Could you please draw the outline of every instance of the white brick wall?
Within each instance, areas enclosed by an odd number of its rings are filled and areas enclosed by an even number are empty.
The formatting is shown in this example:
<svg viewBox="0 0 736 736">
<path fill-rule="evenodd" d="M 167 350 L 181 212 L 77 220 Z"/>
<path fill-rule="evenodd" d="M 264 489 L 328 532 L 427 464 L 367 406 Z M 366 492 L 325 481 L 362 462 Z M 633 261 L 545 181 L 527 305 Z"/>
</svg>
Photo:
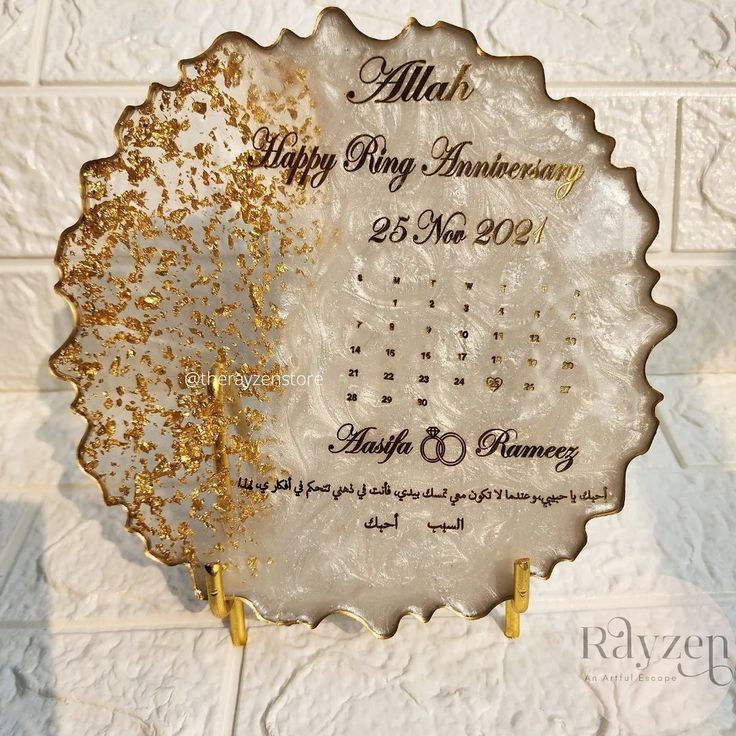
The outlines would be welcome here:
<svg viewBox="0 0 736 736">
<path fill-rule="evenodd" d="M 679 330 L 652 353 L 650 379 L 667 396 L 661 408 L 662 429 L 651 452 L 631 465 L 625 511 L 590 524 L 588 545 L 575 563 L 560 566 L 549 581 L 533 581 L 533 604 L 521 640 L 507 642 L 495 621 L 465 622 L 441 611 L 427 627 L 405 619 L 393 641 L 377 642 L 349 619 L 327 622 L 314 631 L 253 624 L 246 653 L 230 648 L 226 631 L 192 597 L 187 574 L 148 562 L 137 539 L 124 531 L 121 509 L 106 509 L 90 481 L 75 466 L 75 448 L 84 426 L 68 409 L 70 390 L 48 374 L 45 360 L 71 329 L 68 308 L 52 291 L 56 238 L 78 215 L 77 175 L 81 162 L 113 152 L 113 125 L 124 105 L 142 101 L 149 81 L 175 82 L 177 60 L 201 52 L 219 32 L 235 28 L 269 44 L 283 25 L 308 34 L 320 6 L 312 0 L 6 0 L 0 8 L 0 214 L 5 225 L 0 234 L 0 589 L 0 736 L 234 734 L 413 734 L 626 735 L 606 700 L 599 700 L 576 672 L 575 645 L 562 635 L 575 612 L 654 606 L 644 573 L 678 577 L 710 593 L 736 626 L 736 486 L 736 2 L 732 0 L 423 0 L 346 0 L 340 4 L 364 31 L 385 37 L 395 34 L 409 14 L 428 24 L 439 18 L 470 27 L 486 50 L 500 54 L 532 53 L 544 62 L 552 95 L 576 95 L 595 107 L 599 128 L 618 139 L 614 162 L 636 165 L 643 191 L 661 213 L 661 231 L 648 260 L 663 272 L 655 296 L 678 311 Z M 721 706 L 682 733 L 712 736 L 736 733 L 736 693 L 732 685 Z M 669 733 L 668 717 L 654 716 L 647 736 Z M 674 694 L 664 713 L 677 714 L 684 707 Z"/>
</svg>

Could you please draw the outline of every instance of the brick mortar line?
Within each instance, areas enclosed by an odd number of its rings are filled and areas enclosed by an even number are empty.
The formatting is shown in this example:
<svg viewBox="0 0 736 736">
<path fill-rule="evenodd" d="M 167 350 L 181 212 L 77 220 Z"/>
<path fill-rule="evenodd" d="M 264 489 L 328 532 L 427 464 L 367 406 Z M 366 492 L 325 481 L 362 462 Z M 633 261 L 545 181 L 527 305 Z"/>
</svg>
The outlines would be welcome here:
<svg viewBox="0 0 736 736">
<path fill-rule="evenodd" d="M 649 264 L 655 267 L 662 266 L 719 266 L 736 264 L 736 250 L 708 251 L 694 251 L 674 250 L 672 251 L 651 251 L 646 254 L 646 259 Z"/>
<path fill-rule="evenodd" d="M 585 81 L 576 82 L 572 81 L 555 81 L 548 79 L 547 84 L 550 93 L 559 91 L 563 93 L 582 92 L 594 95 L 603 93 L 613 96 L 640 96 L 650 94 L 654 96 L 719 96 L 730 97 L 736 95 L 736 82 L 721 82 L 706 81 L 699 83 L 685 82 L 627 81 L 603 81 L 599 82 Z"/>
<path fill-rule="evenodd" d="M 674 239 L 678 223 L 675 221 L 674 202 L 679 185 L 679 180 L 677 172 L 679 157 L 677 128 L 680 97 L 664 98 L 666 102 L 666 124 L 667 128 L 665 141 L 666 155 L 663 174 L 664 179 L 660 193 L 663 199 L 662 213 L 658 211 L 659 223 L 658 235 L 661 253 L 668 256 L 672 254 L 674 246 Z"/>
<path fill-rule="evenodd" d="M 11 395 L 25 396 L 29 394 L 35 394 L 40 397 L 50 394 L 68 394 L 71 402 L 73 398 L 73 387 L 70 382 L 57 378 L 52 374 L 48 374 L 59 385 L 54 388 L 42 388 L 36 385 L 29 384 L 25 387 L 0 384 L 0 397 Z M 667 372 L 651 370 L 647 372 L 647 378 L 663 378 L 706 377 L 710 378 L 721 377 L 736 377 L 736 370 L 714 371 L 710 370 L 694 371 L 673 371 Z"/>
<path fill-rule="evenodd" d="M 107 506 L 101 492 L 90 479 L 89 485 L 77 484 L 68 484 L 52 486 L 47 486 L 15 484 L 11 486 L 0 486 L 0 502 L 9 500 L 14 501 L 32 496 L 35 500 L 40 501 L 60 495 L 64 499 L 66 493 L 90 494 L 90 502 L 98 503 L 97 509 L 104 512 L 106 508 L 117 508 L 120 504 Z M 731 474 L 736 472 L 736 462 L 727 462 L 710 464 L 696 463 L 680 465 L 678 460 L 677 470 L 699 473 L 703 472 L 725 474 Z M 638 467 L 630 471 L 634 476 L 640 476 L 666 472 L 673 472 L 675 467 L 658 465 L 647 467 Z M 640 462 L 645 463 L 648 454 L 636 458 L 645 458 Z M 670 448 L 676 460 L 675 452 Z"/>
<path fill-rule="evenodd" d="M 96 82 L 69 84 L 47 84 L 42 82 L 37 85 L 0 83 L 0 97 L 56 98 L 75 97 L 97 97 L 102 98 L 116 96 L 136 96 L 140 98 L 137 102 L 131 101 L 130 104 L 139 104 L 143 102 L 148 92 L 150 83 L 123 82 L 106 84 L 102 82 Z M 178 78 L 178 74 L 169 81 L 172 85 Z M 122 114 L 122 105 L 120 110 Z"/>
<path fill-rule="evenodd" d="M 35 16 L 30 40 L 31 52 L 29 56 L 30 60 L 28 67 L 28 81 L 31 88 L 33 88 L 40 84 L 42 73 L 43 61 L 45 56 L 46 44 L 46 40 L 51 10 L 52 0 L 41 0 L 38 4 Z"/>
<path fill-rule="evenodd" d="M 689 376 L 705 376 L 709 377 L 726 376 L 731 376 L 736 377 L 736 369 L 729 371 L 709 371 L 705 370 L 701 371 L 688 371 L 656 372 L 657 373 L 650 372 L 646 373 L 648 377 L 660 377 L 664 378 L 677 377 L 681 378 Z M 669 335 L 666 339 L 665 340 L 669 339 Z"/>
<path fill-rule="evenodd" d="M 563 96 L 585 94 L 610 97 L 654 96 L 687 97 L 736 97 L 736 82 L 720 84 L 706 81 L 701 84 L 636 82 L 629 83 L 619 82 L 602 83 L 586 82 L 560 82 L 547 79 L 547 88 L 552 96 L 558 95 Z M 174 84 L 178 79 L 178 72 L 172 71 L 170 75 L 161 74 L 157 79 L 148 81 L 124 80 L 107 82 L 103 80 L 49 81 L 39 80 L 37 84 L 32 84 L 7 80 L 0 82 L 0 97 L 6 96 L 11 97 L 24 96 L 32 98 L 90 96 L 106 97 L 120 95 L 141 95 L 141 103 L 146 95 L 151 83 Z"/>
<path fill-rule="evenodd" d="M 5 631 L 32 631 L 47 632 L 53 634 L 80 634 L 172 630 L 191 629 L 204 631 L 222 628 L 225 630 L 225 624 L 212 616 L 203 615 L 198 618 L 182 619 L 181 614 L 173 613 L 170 619 L 159 615 L 139 620 L 121 619 L 117 620 L 110 617 L 104 619 L 74 620 L 54 619 L 30 621 L 26 620 L 20 621 L 9 620 L 0 622 L 0 634 Z M 254 628 L 256 623 L 249 621 L 249 627 Z"/>
<path fill-rule="evenodd" d="M 232 646 L 228 652 L 222 675 L 222 684 L 218 722 L 216 733 L 222 736 L 234 736 L 236 732 L 238 709 L 240 701 L 240 689 L 246 657 L 247 647 L 236 647 Z"/>
<path fill-rule="evenodd" d="M 646 262 L 656 268 L 660 266 L 711 266 L 736 265 L 736 250 L 722 249 L 724 250 L 696 250 L 648 251 L 646 255 Z M 31 269 L 35 268 L 44 269 L 54 265 L 54 256 L 50 254 L 20 254 L 16 255 L 0 253 L 0 272 L 10 273 L 16 270 L 21 273 L 25 268 Z"/>
<path fill-rule="evenodd" d="M 76 493 L 88 493 L 100 500 L 100 509 L 106 506 L 100 489 L 96 485 L 91 477 L 88 483 L 69 483 L 50 485 L 28 484 L 0 485 L 0 502 L 4 499 L 18 500 L 21 496 L 25 498 L 31 497 L 40 501 L 54 495 L 59 494 L 63 497 L 65 492 Z M 699 472 L 703 471 L 729 473 L 736 472 L 736 461 L 729 461 L 717 463 L 687 463 L 682 466 L 678 460 L 678 470 Z M 675 468 L 668 466 L 658 465 L 647 467 L 637 468 L 631 472 L 638 474 L 660 473 L 664 471 L 671 471 Z M 651 374 L 653 378 L 669 377 L 673 374 Z M 703 374 L 710 376 L 734 376 L 733 372 L 726 374 Z M 114 508 L 121 505 L 111 504 L 108 508 Z M 663 439 L 668 440 L 663 429 Z M 646 460 L 648 453 L 635 459 L 642 457 Z M 660 425 L 664 425 L 664 420 L 660 419 Z M 698 374 L 677 374 L 681 375 L 700 375 Z M 676 460 L 678 456 L 671 450 Z M 38 391 L 34 393 L 50 393 Z"/>
<path fill-rule="evenodd" d="M 57 379 L 52 373 L 47 376 L 62 384 L 55 388 L 42 388 L 40 383 L 36 385 L 29 384 L 24 387 L 0 383 L 0 397 L 13 394 L 23 395 L 32 394 L 44 395 L 62 393 L 68 393 L 70 402 L 74 397 L 72 384 L 62 379 Z M 6 376 L 1 380 L 8 380 Z"/>
<path fill-rule="evenodd" d="M 0 550 L 0 594 L 1 596 L 10 579 L 13 566 L 17 559 L 20 553 L 24 542 L 28 536 L 35 520 L 40 511 L 39 507 L 29 507 L 22 512 L 21 517 L 10 534 L 6 544 Z M 14 497 L 13 501 L 19 500 Z"/>
<path fill-rule="evenodd" d="M 679 230 L 680 212 L 680 187 L 682 176 L 682 99 L 678 99 L 676 103 L 676 113 L 674 123 L 674 134 L 675 138 L 674 151 L 673 190 L 671 204 L 671 217 L 670 252 L 677 252 L 677 243 Z"/>
<path fill-rule="evenodd" d="M 17 484 L 5 486 L 0 486 L 0 502 L 9 500 L 14 501 L 32 496 L 34 500 L 41 501 L 59 495 L 65 498 L 65 493 L 89 494 L 91 502 L 99 503 L 98 510 L 118 507 L 122 504 L 105 504 L 101 491 L 94 485 L 94 481 L 90 478 L 89 485 L 81 484 L 65 484 L 49 486 L 42 486 L 35 484 Z M 736 472 L 736 462 L 729 461 L 720 463 L 707 464 L 703 463 L 688 463 L 683 466 L 678 463 L 677 469 L 682 471 L 730 474 Z M 674 467 L 670 466 L 656 465 L 657 466 L 639 467 L 628 471 L 636 476 L 675 471 Z M 648 453 L 634 459 L 645 458 L 639 462 L 645 463 Z"/>
<path fill-rule="evenodd" d="M 45 388 L 40 384 L 23 386 L 5 385 L 0 384 L 0 397 L 16 395 L 20 396 L 35 395 L 39 397 L 51 394 L 68 394 L 70 403 L 74 396 L 72 384 L 62 379 L 58 379 L 51 374 L 49 374 L 59 386 L 52 388 Z M 696 377 L 703 378 L 736 377 L 736 371 L 717 371 L 704 370 L 700 371 L 670 372 L 647 371 L 647 378 L 658 379 Z M 726 464 L 701 464 L 696 467 L 725 467 Z M 0 491 L 4 490 L 0 483 Z"/>
<path fill-rule="evenodd" d="M 659 423 L 658 430 L 661 434 L 669 448 L 678 465 L 681 470 L 686 470 L 688 467 L 683 454 L 678 447 L 675 439 L 676 434 L 671 431 L 669 424 L 664 415 L 665 411 L 657 407 L 657 418 Z M 720 464 L 713 467 L 722 468 Z"/>
<path fill-rule="evenodd" d="M 17 484 L 5 486 L 0 486 L 0 502 L 7 500 L 14 501 L 32 496 L 36 500 L 41 501 L 60 494 L 65 499 L 65 492 L 84 494 L 90 494 L 90 501 L 95 502 L 99 501 L 98 510 L 123 506 L 119 504 L 106 505 L 101 491 L 94 485 L 94 481 L 90 478 L 89 485 L 79 484 L 65 484 L 49 486 L 42 486 L 35 484 Z M 736 462 L 728 462 L 708 464 L 700 463 L 689 463 L 681 466 L 678 460 L 678 470 L 685 471 L 719 473 L 730 474 L 736 472 Z M 637 468 L 629 471 L 635 475 L 659 473 L 667 471 L 671 472 L 675 469 L 671 466 L 654 466 Z M 647 454 L 638 457 L 647 458 Z"/>
<path fill-rule="evenodd" d="M 207 612 L 205 602 L 201 612 L 189 614 L 173 611 L 170 617 L 162 614 L 136 619 L 107 617 L 102 619 L 52 619 L 31 621 L 27 620 L 19 621 L 12 620 L 0 621 L 0 631 L 43 631 L 56 634 L 71 634 L 173 630 L 185 629 L 196 630 L 226 630 L 226 626 Z M 700 599 L 688 594 L 654 595 L 644 590 L 639 594 L 617 595 L 600 595 L 594 598 L 575 598 L 574 592 L 568 597 L 551 596 L 545 600 L 543 591 L 532 590 L 532 602 L 527 615 L 538 616 L 557 614 L 604 611 L 617 608 L 658 609 L 674 606 L 701 606 Z M 736 604 L 736 591 L 706 591 L 701 591 L 719 605 L 729 606 Z M 268 630 L 278 625 L 257 619 L 247 608 L 246 617 L 248 629 Z M 439 620 L 455 620 L 463 618 L 447 609 L 439 608 L 429 623 Z M 486 618 L 493 619 L 502 614 L 503 606 L 499 603 Z M 547 581 L 533 577 L 533 588 L 544 587 Z M 369 635 L 367 631 L 355 628 L 357 632 Z M 306 624 L 293 624 L 307 628 Z"/>
<path fill-rule="evenodd" d="M 36 394 L 40 395 L 69 393 L 70 401 L 73 397 L 72 393 L 73 387 L 70 382 L 56 377 L 50 373 L 49 376 L 55 379 L 58 384 L 58 388 L 41 388 L 30 385 L 27 387 L 20 387 L 7 385 L 4 387 L 0 384 L 0 396 L 16 394 L 19 395 Z M 682 378 L 690 376 L 697 377 L 724 377 L 728 376 L 732 377 L 736 377 L 736 370 L 728 370 L 718 371 L 708 370 L 686 371 L 655 371 L 649 370 L 646 375 L 650 378 Z"/>
</svg>

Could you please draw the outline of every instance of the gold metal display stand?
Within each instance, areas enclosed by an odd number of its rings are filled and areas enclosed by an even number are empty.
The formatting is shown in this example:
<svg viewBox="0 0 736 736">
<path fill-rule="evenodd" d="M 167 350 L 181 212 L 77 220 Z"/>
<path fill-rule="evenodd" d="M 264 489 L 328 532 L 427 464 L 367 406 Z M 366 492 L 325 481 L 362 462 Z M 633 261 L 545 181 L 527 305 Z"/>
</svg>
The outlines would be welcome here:
<svg viewBox="0 0 736 736">
<path fill-rule="evenodd" d="M 224 567 L 220 562 L 205 566 L 207 596 L 211 612 L 219 619 L 228 619 L 232 643 L 236 646 L 244 646 L 247 642 L 247 630 L 243 600 L 236 597 L 227 597 L 224 592 L 223 575 Z M 227 450 L 227 438 L 226 423 L 223 421 L 214 446 L 216 470 L 223 475 L 228 497 L 232 495 L 232 481 L 230 473 Z M 220 379 L 224 368 L 217 362 L 212 369 L 208 385 L 208 392 L 223 420 L 225 415 L 224 396 Z"/>
<path fill-rule="evenodd" d="M 229 619 L 230 634 L 233 645 L 238 646 L 245 646 L 247 642 L 247 630 L 243 600 L 236 597 L 225 597 L 223 583 L 223 566 L 218 563 L 206 566 L 206 584 L 209 606 L 212 613 L 219 619 Z"/>
<path fill-rule="evenodd" d="M 247 628 L 243 600 L 236 597 L 227 597 L 224 592 L 223 583 L 223 566 L 218 563 L 206 566 L 206 586 L 210 610 L 218 619 L 228 619 L 232 643 L 236 646 L 245 646 L 247 642 Z M 505 601 L 505 626 L 504 633 L 507 638 L 514 639 L 520 637 L 520 615 L 528 610 L 530 587 L 530 558 L 522 558 L 514 561 L 514 591 L 512 599 Z"/>
<path fill-rule="evenodd" d="M 527 611 L 529 603 L 530 581 L 530 558 L 521 558 L 514 561 L 513 576 L 514 588 L 513 597 L 505 603 L 505 636 L 512 639 L 518 638 L 520 634 L 520 614 Z"/>
</svg>

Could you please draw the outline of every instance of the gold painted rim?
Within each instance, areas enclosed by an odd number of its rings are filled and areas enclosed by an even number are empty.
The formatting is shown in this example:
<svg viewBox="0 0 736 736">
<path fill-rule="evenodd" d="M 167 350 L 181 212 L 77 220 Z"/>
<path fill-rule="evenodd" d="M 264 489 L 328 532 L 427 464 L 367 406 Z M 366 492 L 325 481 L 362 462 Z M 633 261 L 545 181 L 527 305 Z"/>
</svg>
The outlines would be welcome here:
<svg viewBox="0 0 736 736">
<path fill-rule="evenodd" d="M 584 520 L 580 544 L 571 555 L 553 559 L 546 574 L 534 573 L 535 577 L 547 579 L 561 561 L 574 561 L 588 542 L 587 524 L 593 519 L 619 513 L 625 504 L 626 472 L 631 460 L 648 452 L 659 424 L 656 414 L 656 407 L 664 397 L 648 382 L 645 366 L 652 349 L 676 329 L 677 316 L 671 308 L 654 301 L 652 291 L 662 274 L 646 262 L 645 255 L 659 232 L 659 218 L 655 209 L 642 193 L 633 167 L 617 167 L 610 161 L 616 142 L 613 137 L 598 131 L 595 125 L 595 110 L 575 97 L 552 98 L 547 88 L 544 69 L 540 60 L 530 55 L 502 57 L 487 53 L 480 47 L 474 34 L 467 29 L 444 21 L 425 26 L 412 16 L 395 36 L 385 39 L 378 39 L 360 31 L 342 9 L 327 6 L 318 14 L 311 33 L 303 38 L 283 27 L 274 43 L 264 46 L 239 31 L 229 31 L 217 36 L 210 46 L 199 55 L 178 61 L 179 79 L 174 85 L 150 84 L 145 100 L 138 105 L 126 105 L 114 127 L 116 151 L 110 156 L 85 162 L 81 167 L 79 183 L 82 211 L 75 223 L 63 230 L 58 240 L 54 262 L 61 276 L 53 289 L 68 302 L 73 315 L 73 327 L 71 333 L 49 359 L 49 368 L 55 376 L 75 386 L 75 397 L 70 406 L 74 413 L 83 417 L 87 425 L 77 449 L 77 461 L 82 470 L 94 480 L 107 506 L 122 506 L 128 514 L 124 528 L 141 539 L 146 557 L 168 567 L 184 564 L 190 571 L 195 597 L 200 600 L 207 599 L 197 579 L 197 571 L 191 563 L 182 560 L 168 562 L 152 553 L 149 540 L 140 532 L 132 528 L 129 507 L 123 502 L 112 502 L 104 485 L 82 459 L 82 450 L 92 429 L 91 421 L 79 410 L 80 385 L 73 379 L 60 373 L 54 364 L 62 351 L 77 338 L 79 327 L 78 306 L 64 293 L 61 261 L 64 239 L 81 224 L 89 208 L 82 173 L 89 164 L 114 161 L 122 152 L 120 129 L 132 112 L 151 104 L 156 93 L 164 91 L 175 91 L 184 77 L 184 67 L 205 59 L 223 44 L 232 39 L 253 44 L 265 52 L 275 49 L 287 33 L 305 39 L 312 38 L 327 15 L 335 15 L 350 25 L 354 32 L 375 43 L 390 43 L 402 37 L 413 25 L 428 30 L 442 28 L 469 35 L 475 45 L 477 55 L 490 59 L 526 59 L 535 67 L 540 89 L 550 102 L 577 105 L 587 113 L 592 132 L 605 142 L 608 151 L 606 163 L 610 168 L 625 172 L 641 202 L 648 207 L 653 223 L 650 236 L 643 237 L 637 256 L 651 280 L 648 295 L 651 309 L 659 311 L 661 327 L 648 343 L 642 343 L 635 358 L 652 403 L 650 429 L 644 433 L 638 446 L 623 458 L 621 493 L 618 507 L 609 511 L 591 514 Z M 292 625 L 298 623 L 314 628 L 330 615 L 341 614 L 359 621 L 378 639 L 387 639 L 394 636 L 403 618 L 410 615 L 424 623 L 428 623 L 438 609 L 447 609 L 467 620 L 483 619 L 499 604 L 512 596 L 494 598 L 482 611 L 473 615 L 464 614 L 449 604 L 436 606 L 425 616 L 406 608 L 399 613 L 393 631 L 385 635 L 372 628 L 369 622 L 354 612 L 340 608 L 333 608 L 314 621 L 295 620 L 275 620 L 265 617 L 251 600 L 242 596 L 228 596 L 241 599 L 261 622 L 277 625 Z"/>
</svg>

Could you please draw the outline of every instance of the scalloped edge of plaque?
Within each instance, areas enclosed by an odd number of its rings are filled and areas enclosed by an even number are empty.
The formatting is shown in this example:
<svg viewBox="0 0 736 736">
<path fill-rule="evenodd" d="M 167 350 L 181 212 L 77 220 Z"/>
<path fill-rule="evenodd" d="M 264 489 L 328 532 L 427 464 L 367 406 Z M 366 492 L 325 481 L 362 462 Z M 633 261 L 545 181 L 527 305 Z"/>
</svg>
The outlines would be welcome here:
<svg viewBox="0 0 736 736">
<path fill-rule="evenodd" d="M 498 56 L 483 51 L 471 30 L 443 21 L 426 26 L 411 16 L 399 32 L 390 38 L 379 39 L 362 32 L 341 8 L 326 7 L 317 15 L 311 34 L 301 36 L 283 27 L 274 43 L 264 46 L 240 31 L 228 31 L 217 36 L 207 49 L 198 55 L 178 61 L 179 78 L 172 86 L 151 82 L 143 103 L 136 105 L 126 105 L 114 126 L 115 152 L 109 156 L 84 162 L 80 168 L 79 183 L 81 202 L 81 214 L 74 224 L 64 229 L 59 237 L 54 262 L 60 276 L 54 287 L 55 292 L 64 298 L 73 313 L 72 332 L 48 360 L 49 368 L 55 377 L 75 385 L 75 397 L 70 406 L 71 410 L 85 420 L 86 428 L 77 448 L 77 461 L 82 470 L 94 480 L 107 506 L 122 506 L 127 512 L 125 530 L 141 539 L 146 557 L 168 567 L 183 565 L 188 568 L 196 599 L 206 600 L 203 570 L 184 560 L 165 561 L 152 552 L 149 540 L 140 532 L 132 528 L 130 511 L 126 503 L 111 500 L 103 483 L 82 459 L 82 452 L 94 424 L 79 410 L 80 384 L 57 370 L 56 361 L 65 348 L 76 339 L 79 328 L 79 311 L 77 305 L 63 290 L 64 275 L 61 260 L 65 237 L 81 225 L 88 210 L 89 201 L 84 185 L 83 173 L 86 167 L 99 162 L 113 162 L 123 151 L 119 130 L 132 113 L 153 103 L 155 94 L 165 91 L 175 91 L 185 77 L 185 67 L 205 59 L 229 40 L 236 39 L 255 45 L 263 51 L 275 50 L 287 34 L 306 40 L 314 37 L 326 17 L 331 16 L 349 27 L 350 31 L 378 44 L 390 43 L 400 38 L 413 26 L 429 30 L 440 28 L 470 37 L 479 57 L 491 59 L 522 59 L 530 62 L 538 77 L 539 90 L 553 103 L 573 103 L 585 112 L 592 133 L 607 144 L 606 165 L 613 169 L 625 172 L 631 178 L 635 193 L 650 212 L 653 224 L 651 238 L 642 238 L 636 257 L 652 280 L 647 295 L 651 308 L 659 313 L 661 328 L 650 341 L 639 346 L 636 360 L 651 402 L 649 429 L 643 432 L 639 445 L 622 460 L 620 504 L 613 510 L 592 514 L 583 522 L 579 543 L 571 545 L 573 552 L 553 559 L 546 570 L 542 570 L 531 561 L 532 576 L 547 580 L 556 566 L 562 561 L 574 561 L 588 542 L 587 524 L 593 519 L 619 513 L 625 504 L 626 472 L 631 461 L 649 450 L 659 425 L 655 409 L 664 396 L 648 382 L 645 369 L 651 350 L 677 328 L 677 315 L 671 308 L 653 300 L 652 291 L 662 274 L 645 260 L 646 253 L 659 232 L 659 217 L 655 209 L 641 192 L 634 167 L 619 167 L 612 163 L 611 158 L 616 142 L 613 137 L 596 130 L 594 109 L 575 97 L 552 98 L 548 93 L 543 63 L 532 55 Z M 447 609 L 467 620 L 483 619 L 498 605 L 510 599 L 509 595 L 491 597 L 481 611 L 473 615 L 464 614 L 450 604 L 430 605 L 426 611 L 419 612 L 420 606 L 409 606 L 396 613 L 392 624 L 386 631 L 377 631 L 369 621 L 355 612 L 341 608 L 330 608 L 321 615 L 311 618 L 305 616 L 292 620 L 272 620 L 263 615 L 252 601 L 242 596 L 236 596 L 247 604 L 258 620 L 275 625 L 290 625 L 301 623 L 313 629 L 332 614 L 341 614 L 357 620 L 377 638 L 388 639 L 395 635 L 402 619 L 409 615 L 426 624 L 438 609 Z M 509 569 L 509 590 L 513 572 Z"/>
</svg>

